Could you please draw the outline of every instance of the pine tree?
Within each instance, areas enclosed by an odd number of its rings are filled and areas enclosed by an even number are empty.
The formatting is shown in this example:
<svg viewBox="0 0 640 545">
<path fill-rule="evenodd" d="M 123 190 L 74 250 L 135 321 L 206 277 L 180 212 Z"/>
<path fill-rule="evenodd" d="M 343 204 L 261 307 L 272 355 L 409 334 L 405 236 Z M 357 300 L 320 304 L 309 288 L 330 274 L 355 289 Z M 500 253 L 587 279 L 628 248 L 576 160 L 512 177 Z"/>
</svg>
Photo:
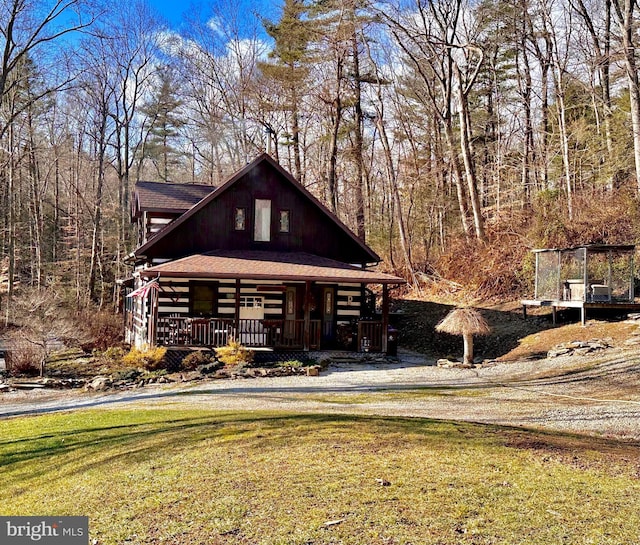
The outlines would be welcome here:
<svg viewBox="0 0 640 545">
<path fill-rule="evenodd" d="M 144 106 L 141 111 L 147 118 L 149 127 L 147 139 L 143 147 L 142 159 L 148 158 L 153 163 L 160 178 L 168 181 L 170 171 L 180 165 L 180 160 L 182 153 L 175 145 L 180 133 L 180 129 L 187 123 L 180 117 L 180 112 L 183 102 L 176 93 L 173 75 L 170 70 L 160 70 L 159 75 L 159 84 L 155 94 Z"/>
<path fill-rule="evenodd" d="M 269 55 L 271 62 L 260 63 L 259 66 L 264 76 L 280 83 L 287 96 L 285 109 L 290 115 L 291 146 L 293 147 L 295 174 L 298 179 L 302 179 L 303 174 L 302 169 L 299 122 L 301 97 L 304 92 L 304 85 L 309 72 L 308 64 L 309 60 L 308 47 L 310 36 L 306 17 L 308 9 L 303 0 L 285 0 L 282 16 L 277 23 L 264 19 L 262 21 L 266 31 L 275 40 L 274 49 Z"/>
</svg>

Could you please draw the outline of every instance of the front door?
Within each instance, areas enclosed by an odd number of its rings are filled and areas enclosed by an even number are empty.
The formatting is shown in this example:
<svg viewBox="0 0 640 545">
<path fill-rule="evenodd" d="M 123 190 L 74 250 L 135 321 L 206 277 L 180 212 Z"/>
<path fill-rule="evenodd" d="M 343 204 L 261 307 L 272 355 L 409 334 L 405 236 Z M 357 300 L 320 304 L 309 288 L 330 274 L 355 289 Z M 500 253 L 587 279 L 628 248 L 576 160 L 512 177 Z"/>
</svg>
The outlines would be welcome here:
<svg viewBox="0 0 640 545">
<path fill-rule="evenodd" d="M 335 339 L 335 288 L 331 287 L 323 287 L 322 294 L 322 342 L 324 346 L 329 347 L 333 346 Z"/>
<path fill-rule="evenodd" d="M 298 307 L 298 299 L 297 295 L 298 289 L 296 286 L 287 286 L 285 294 L 285 313 L 284 336 L 285 341 L 290 343 L 294 341 L 296 337 L 296 321 L 298 313 L 297 311 Z"/>
<path fill-rule="evenodd" d="M 240 314 L 239 312 L 240 323 L 239 340 L 241 344 L 248 346 L 264 346 L 266 342 L 266 336 L 262 321 L 264 318 L 264 301 L 262 296 L 242 296 L 240 299 Z"/>
</svg>

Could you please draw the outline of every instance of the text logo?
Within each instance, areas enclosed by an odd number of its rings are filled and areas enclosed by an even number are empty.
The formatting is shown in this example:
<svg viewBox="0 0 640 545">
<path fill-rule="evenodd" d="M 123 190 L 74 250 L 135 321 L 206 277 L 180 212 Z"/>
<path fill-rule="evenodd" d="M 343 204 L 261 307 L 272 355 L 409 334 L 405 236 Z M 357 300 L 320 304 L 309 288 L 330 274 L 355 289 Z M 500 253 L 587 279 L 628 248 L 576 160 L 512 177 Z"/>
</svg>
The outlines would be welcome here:
<svg viewBox="0 0 640 545">
<path fill-rule="evenodd" d="M 89 528 L 88 517 L 79 516 L 67 517 L 12 517 L 2 516 L 0 520 L 0 545 L 87 545 L 89 538 Z"/>
</svg>

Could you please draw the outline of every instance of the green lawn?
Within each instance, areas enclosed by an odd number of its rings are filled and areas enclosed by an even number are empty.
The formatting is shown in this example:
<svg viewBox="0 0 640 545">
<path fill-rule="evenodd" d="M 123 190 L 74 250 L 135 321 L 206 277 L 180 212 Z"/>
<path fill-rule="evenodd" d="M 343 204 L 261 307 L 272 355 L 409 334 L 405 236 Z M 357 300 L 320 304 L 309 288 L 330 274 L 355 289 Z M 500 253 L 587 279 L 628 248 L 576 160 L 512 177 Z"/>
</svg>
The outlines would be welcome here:
<svg viewBox="0 0 640 545">
<path fill-rule="evenodd" d="M 89 515 L 92 536 L 101 544 L 363 544 L 569 544 L 620 545 L 640 543 L 640 463 L 637 446 L 587 438 L 496 427 L 415 419 L 258 413 L 225 413 L 167 410 L 94 410 L 0 421 L 0 515 Z"/>
</svg>

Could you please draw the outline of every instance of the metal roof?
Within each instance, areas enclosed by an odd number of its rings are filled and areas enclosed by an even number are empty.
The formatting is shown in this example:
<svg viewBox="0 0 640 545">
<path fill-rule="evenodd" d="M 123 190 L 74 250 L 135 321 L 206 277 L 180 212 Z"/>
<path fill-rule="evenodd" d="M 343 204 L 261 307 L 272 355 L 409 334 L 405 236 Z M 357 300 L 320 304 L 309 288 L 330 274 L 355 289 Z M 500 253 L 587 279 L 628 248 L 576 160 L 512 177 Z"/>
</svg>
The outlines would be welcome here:
<svg viewBox="0 0 640 545">
<path fill-rule="evenodd" d="M 596 244 L 587 244 L 578 246 L 563 248 L 535 249 L 531 251 L 535 253 L 550 252 L 564 252 L 580 250 L 581 249 L 585 249 L 589 251 L 596 252 L 620 251 L 627 252 L 635 251 L 635 245 L 618 245 Z"/>
<path fill-rule="evenodd" d="M 393 275 L 365 269 L 330 259 L 306 253 L 273 252 L 263 251 L 215 251 L 202 254 L 197 254 L 148 268 L 140 273 L 144 277 L 164 276 L 169 277 L 208 278 L 222 278 L 291 281 L 309 280 L 313 281 L 388 284 L 406 284 L 404 279 Z"/>
<path fill-rule="evenodd" d="M 135 203 L 134 218 L 140 211 L 150 211 L 174 213 L 184 213 L 217 188 L 211 185 L 189 184 L 162 182 L 140 181 L 135 184 Z"/>
</svg>

